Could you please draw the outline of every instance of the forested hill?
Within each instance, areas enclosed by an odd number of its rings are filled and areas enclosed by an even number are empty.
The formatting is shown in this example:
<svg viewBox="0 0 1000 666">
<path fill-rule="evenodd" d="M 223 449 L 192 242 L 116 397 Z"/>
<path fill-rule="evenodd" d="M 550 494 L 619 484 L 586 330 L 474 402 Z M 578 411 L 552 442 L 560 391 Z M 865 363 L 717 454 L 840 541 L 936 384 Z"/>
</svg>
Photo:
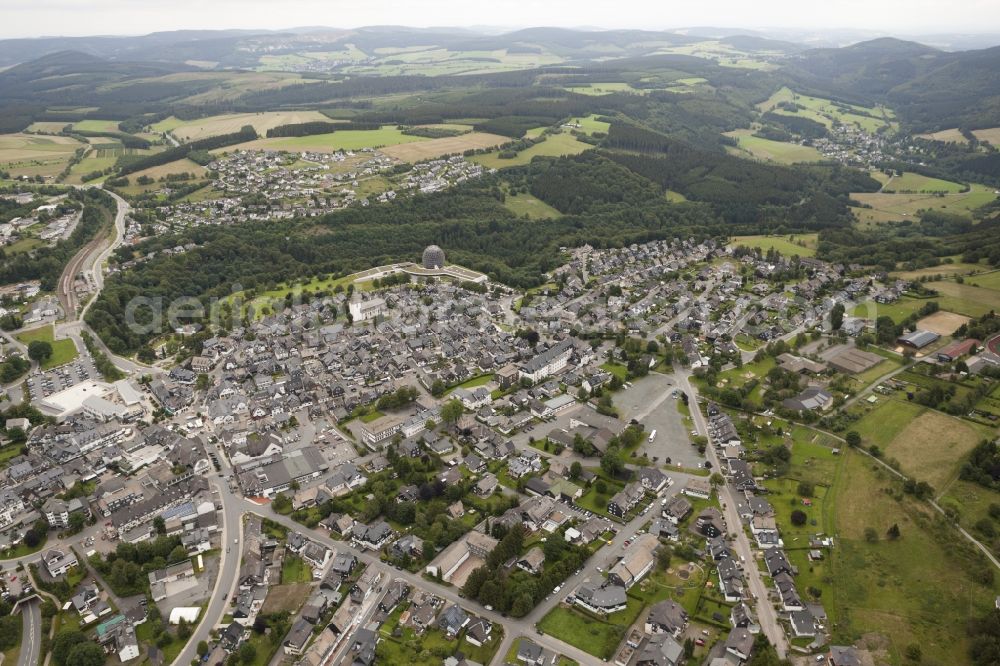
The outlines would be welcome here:
<svg viewBox="0 0 1000 666">
<path fill-rule="evenodd" d="M 973 129 L 1000 125 L 1000 47 L 960 52 L 945 52 L 913 42 L 884 38 L 837 49 L 817 49 L 808 51 L 790 59 L 782 71 L 802 88 L 846 101 L 866 104 L 883 103 L 893 108 L 913 132 L 932 131 L 956 126 Z"/>
</svg>

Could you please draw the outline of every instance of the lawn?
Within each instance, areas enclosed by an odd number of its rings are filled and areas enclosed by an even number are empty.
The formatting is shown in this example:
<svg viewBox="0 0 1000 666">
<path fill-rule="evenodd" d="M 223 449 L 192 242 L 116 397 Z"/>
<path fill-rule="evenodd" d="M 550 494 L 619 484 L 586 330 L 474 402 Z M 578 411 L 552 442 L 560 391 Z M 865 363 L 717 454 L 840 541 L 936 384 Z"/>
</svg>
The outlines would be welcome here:
<svg viewBox="0 0 1000 666">
<path fill-rule="evenodd" d="M 725 133 L 725 135 L 736 139 L 738 146 L 737 153 L 741 156 L 749 155 L 754 158 L 781 164 L 791 164 L 803 162 L 815 162 L 823 160 L 823 156 L 819 151 L 812 147 L 789 142 L 783 142 L 771 140 L 753 135 L 754 130 L 746 129 L 741 129 Z"/>
<path fill-rule="evenodd" d="M 631 597 L 627 603 L 633 608 L 609 615 L 607 619 L 602 619 L 578 609 L 559 606 L 550 611 L 537 625 L 545 633 L 550 635 L 599 658 L 606 660 L 611 657 L 624 636 L 628 623 L 613 623 L 616 616 L 630 616 L 634 620 L 641 608 L 641 603 Z"/>
<path fill-rule="evenodd" d="M 599 367 L 603 370 L 624 381 L 626 380 L 628 371 L 626 366 L 617 363 L 605 362 Z"/>
<path fill-rule="evenodd" d="M 492 381 L 495 376 L 491 373 L 487 373 L 470 379 L 450 389 L 449 392 L 457 388 L 470 389 L 486 385 Z"/>
<path fill-rule="evenodd" d="M 856 125 L 868 132 L 874 132 L 880 127 L 892 123 L 893 115 L 891 111 L 882 107 L 865 107 L 835 102 L 827 99 L 798 94 L 784 86 L 766 101 L 757 106 L 762 111 L 773 111 L 778 114 L 805 117 L 820 123 L 829 128 L 836 122 Z M 795 111 L 777 108 L 777 103 L 791 101 L 805 108 Z M 884 120 L 883 115 L 889 118 Z"/>
<path fill-rule="evenodd" d="M 957 193 L 966 187 L 961 184 L 910 172 L 905 172 L 900 176 L 894 176 L 884 185 L 882 191 L 887 192 L 936 193 L 936 192 Z"/>
<path fill-rule="evenodd" d="M 571 124 L 579 124 L 578 131 L 591 135 L 596 132 L 600 132 L 607 133 L 610 127 L 610 123 L 598 120 L 598 115 L 590 115 L 592 116 L 573 118 L 568 122 Z"/>
<path fill-rule="evenodd" d="M 579 154 L 594 147 L 590 144 L 582 142 L 567 132 L 547 135 L 546 140 L 518 153 L 516 157 L 509 159 L 503 159 L 495 152 L 473 156 L 470 160 L 489 168 L 500 169 L 507 167 L 520 166 L 530 163 L 535 156 L 559 156 Z"/>
<path fill-rule="evenodd" d="M 803 257 L 810 257 L 815 256 L 818 234 L 794 234 L 786 236 L 736 236 L 731 238 L 730 246 L 744 246 L 752 248 L 758 248 L 765 252 L 773 248 L 782 254 L 790 256 L 797 255 Z"/>
<path fill-rule="evenodd" d="M 295 555 L 290 554 L 286 554 L 282 561 L 281 578 L 281 584 L 302 583 L 308 583 L 312 581 L 312 574 L 311 570 L 301 558 Z"/>
<path fill-rule="evenodd" d="M 615 482 L 605 481 L 607 493 L 602 494 L 597 492 L 596 487 L 596 480 L 586 491 L 577 502 L 583 508 L 603 516 L 608 516 L 607 506 L 610 499 L 613 495 L 623 489 L 625 485 Z"/>
<path fill-rule="evenodd" d="M 895 322 L 900 322 L 919 310 L 929 301 L 934 300 L 940 303 L 940 299 L 936 298 L 918 299 L 904 296 L 892 304 L 883 304 L 872 301 L 865 301 L 856 305 L 851 314 L 855 316 L 875 320 L 880 316 L 889 316 Z"/>
<path fill-rule="evenodd" d="M 998 586 L 973 583 L 969 573 L 985 565 L 980 558 L 969 554 L 969 545 L 935 517 L 932 508 L 904 496 L 899 501 L 886 491 L 887 487 L 898 493 L 898 483 L 866 457 L 854 451 L 845 451 L 845 466 L 836 483 L 835 525 L 830 531 L 839 535 L 837 546 L 829 553 L 828 576 L 832 583 L 825 589 L 822 600 L 835 619 L 833 643 L 850 643 L 871 631 L 879 633 L 887 643 L 892 663 L 901 663 L 903 648 L 912 643 L 920 644 L 925 660 L 951 664 L 968 663 L 965 627 L 968 618 L 992 608 Z M 898 525 L 902 536 L 893 542 L 885 536 L 888 526 Z M 862 534 L 869 526 L 880 536 L 876 543 L 868 543 Z"/>
<path fill-rule="evenodd" d="M 78 353 L 74 342 L 70 339 L 55 340 L 52 324 L 21 332 L 15 337 L 27 346 L 33 341 L 39 340 L 49 342 L 52 347 L 52 355 L 41 364 L 42 369 L 46 370 L 69 362 L 76 358 Z"/>
<path fill-rule="evenodd" d="M 535 197 L 529 193 L 519 193 L 515 195 L 507 194 L 504 200 L 504 206 L 516 215 L 521 216 L 525 216 L 531 219 L 538 219 L 557 218 L 563 216 L 559 211 L 546 203 Z"/>
<path fill-rule="evenodd" d="M 297 152 L 306 151 L 329 152 L 356 150 L 364 148 L 378 148 L 419 141 L 429 141 L 427 138 L 404 134 L 394 126 L 384 126 L 377 130 L 344 130 L 331 133 L 297 137 L 285 137 L 265 138 L 212 151 L 217 154 L 239 150 L 271 150 Z"/>
<path fill-rule="evenodd" d="M 972 273 L 983 271 L 985 267 L 981 264 L 974 264 L 958 261 L 950 263 L 943 263 L 936 266 L 931 266 L 919 269 L 906 271 L 895 271 L 890 274 L 894 277 L 897 277 L 908 280 L 916 280 L 925 276 L 936 276 L 952 277 L 958 275 L 967 276 Z M 1000 284 L 995 288 L 1000 289 Z"/>
</svg>

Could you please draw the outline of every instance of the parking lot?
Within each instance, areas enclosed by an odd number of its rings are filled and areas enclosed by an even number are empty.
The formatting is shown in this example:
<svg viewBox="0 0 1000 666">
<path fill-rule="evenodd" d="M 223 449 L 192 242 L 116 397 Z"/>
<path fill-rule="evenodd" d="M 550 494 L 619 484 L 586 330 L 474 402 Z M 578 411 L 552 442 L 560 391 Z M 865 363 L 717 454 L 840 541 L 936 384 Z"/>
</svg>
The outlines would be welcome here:
<svg viewBox="0 0 1000 666">
<path fill-rule="evenodd" d="M 100 379 L 100 376 L 92 360 L 87 354 L 72 362 L 44 372 L 31 375 L 26 379 L 32 397 L 36 399 L 47 397 L 64 390 L 81 382 Z"/>
<path fill-rule="evenodd" d="M 691 435 L 678 408 L 678 399 L 673 397 L 677 384 L 670 375 L 652 374 L 635 381 L 628 387 L 614 395 L 614 403 L 622 419 L 627 421 L 636 417 L 644 427 L 647 436 L 637 451 L 637 455 L 647 454 L 649 458 L 662 463 L 669 459 L 672 464 L 680 464 L 686 467 L 702 466 L 706 459 L 691 443 Z M 653 443 L 648 441 L 648 435 L 657 430 Z"/>
</svg>

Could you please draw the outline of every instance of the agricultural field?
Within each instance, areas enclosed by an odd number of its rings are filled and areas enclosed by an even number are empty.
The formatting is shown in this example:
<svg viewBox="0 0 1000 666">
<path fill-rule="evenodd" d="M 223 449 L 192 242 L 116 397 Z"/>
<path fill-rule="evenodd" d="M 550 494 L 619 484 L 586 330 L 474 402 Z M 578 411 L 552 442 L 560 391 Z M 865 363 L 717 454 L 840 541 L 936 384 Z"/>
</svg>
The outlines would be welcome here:
<svg viewBox="0 0 1000 666">
<path fill-rule="evenodd" d="M 25 130 L 25 133 L 42 134 L 60 134 L 69 123 L 54 121 L 37 121 L 28 126 Z"/>
<path fill-rule="evenodd" d="M 315 121 L 334 122 L 328 117 L 317 111 L 280 111 L 270 112 L 218 115 L 187 122 L 176 124 L 168 120 L 153 126 L 156 131 L 171 131 L 174 137 L 183 142 L 189 142 L 209 137 L 236 132 L 246 125 L 252 125 L 260 136 L 265 136 L 268 130 L 280 125 L 302 123 Z"/>
<path fill-rule="evenodd" d="M 761 112 L 771 111 L 783 115 L 806 117 L 822 124 L 829 128 L 836 122 L 855 125 L 872 134 L 884 125 L 895 126 L 894 115 L 891 110 L 881 107 L 869 108 L 836 102 L 829 100 L 796 93 L 784 86 L 767 100 L 757 106 Z M 791 111 L 777 107 L 782 102 L 792 102 L 805 108 L 796 111 Z"/>
<path fill-rule="evenodd" d="M 953 143 L 966 144 L 968 141 L 958 128 L 952 128 L 930 133 L 915 135 L 919 138 L 946 143 Z"/>
<path fill-rule="evenodd" d="M 186 158 L 133 173 L 128 176 L 130 184 L 121 190 L 130 195 L 139 194 L 146 191 L 156 190 L 164 185 L 158 181 L 168 175 L 183 173 L 190 173 L 198 177 L 204 176 L 207 172 L 206 168 Z M 154 182 L 148 185 L 140 185 L 135 181 L 142 176 L 152 178 Z"/>
<path fill-rule="evenodd" d="M 901 664 L 906 646 L 919 643 L 925 660 L 949 664 L 967 664 L 966 621 L 992 607 L 998 585 L 984 585 L 971 579 L 971 575 L 984 561 L 970 552 L 970 546 L 943 524 L 929 506 L 905 496 L 897 500 L 886 489 L 898 492 L 899 482 L 871 459 L 855 451 L 845 451 L 845 464 L 833 488 L 836 499 L 831 532 L 840 536 L 826 563 L 822 599 L 833 619 L 834 643 L 850 643 L 867 634 L 876 634 L 886 647 L 885 662 Z M 901 536 L 893 541 L 885 535 L 888 527 L 898 525 Z M 876 538 L 872 543 L 865 538 L 865 531 L 872 528 Z"/>
<path fill-rule="evenodd" d="M 52 324 L 24 331 L 16 335 L 19 341 L 26 345 L 37 340 L 48 342 L 52 347 L 52 355 L 40 365 L 43 370 L 47 370 L 69 362 L 77 357 L 78 351 L 73 341 L 69 338 L 57 340 L 55 338 Z"/>
<path fill-rule="evenodd" d="M 987 433 L 961 419 L 927 409 L 910 422 L 883 448 L 885 455 L 899 461 L 901 471 L 917 480 L 929 482 L 934 488 L 943 488 L 956 477 L 960 466 L 969 452 Z"/>
<path fill-rule="evenodd" d="M 409 49 L 393 49 L 390 53 L 377 54 L 374 61 L 346 65 L 343 70 L 347 73 L 383 76 L 418 75 L 430 76 L 449 75 L 465 75 L 530 69 L 562 62 L 563 58 L 544 50 L 537 53 L 508 53 L 507 49 L 455 51 L 432 46 Z"/>
<path fill-rule="evenodd" d="M 906 271 L 896 271 L 891 273 L 891 276 L 909 280 L 916 280 L 926 276 L 945 276 L 949 277 L 958 275 L 965 276 L 982 271 L 987 268 L 985 264 L 973 264 L 956 261 L 952 263 L 946 263 L 914 270 Z M 996 288 L 1000 289 L 1000 280 L 998 280 L 998 284 Z M 977 277 L 974 281 L 979 282 L 981 278 Z"/>
<path fill-rule="evenodd" d="M 334 152 L 342 150 L 358 150 L 364 148 L 382 148 L 407 143 L 432 141 L 426 138 L 404 134 L 393 126 L 385 126 L 378 130 L 347 130 L 324 134 L 299 137 L 286 137 L 264 138 L 212 151 L 215 155 L 236 150 L 280 150 L 294 152 L 306 151 L 327 152 Z"/>
<path fill-rule="evenodd" d="M 631 87 L 628 83 L 622 82 L 608 82 L 604 83 L 593 83 L 589 84 L 563 87 L 563 89 L 569 92 L 580 94 L 598 96 L 606 95 L 618 92 L 627 92 L 635 94 L 648 94 L 649 89 L 636 89 Z"/>
<path fill-rule="evenodd" d="M 196 90 L 201 89 L 205 92 L 198 92 L 184 99 L 186 104 L 211 106 L 221 103 L 229 102 L 249 92 L 278 89 L 291 85 L 312 83 L 318 80 L 303 78 L 297 74 L 278 72 L 252 72 L 232 70 L 228 71 L 210 71 L 182 72 L 154 78 L 155 82 L 185 84 Z"/>
<path fill-rule="evenodd" d="M 973 134 L 979 141 L 986 141 L 990 143 L 995 147 L 1000 146 L 1000 127 L 996 127 L 994 128 L 983 129 L 977 130 L 973 130 Z"/>
<path fill-rule="evenodd" d="M 119 132 L 118 126 L 119 121 L 115 120 L 89 119 L 72 123 L 73 129 L 83 131 L 106 132 Z"/>
<path fill-rule="evenodd" d="M 791 164 L 801 162 L 811 162 L 820 161 L 824 158 L 821 153 L 813 147 L 787 142 L 781 142 L 753 136 L 754 129 L 741 129 L 725 133 L 725 135 L 736 139 L 739 147 L 732 153 L 741 156 L 748 156 L 766 161 L 782 164 Z"/>
<path fill-rule="evenodd" d="M 576 155 L 594 147 L 590 144 L 579 141 L 569 133 L 564 132 L 550 135 L 544 141 L 518 153 L 516 157 L 509 159 L 502 159 L 495 153 L 473 156 L 470 160 L 490 168 L 500 169 L 513 166 L 521 166 L 529 163 L 536 156 L 553 156 Z"/>
<path fill-rule="evenodd" d="M 900 176 L 892 176 L 883 186 L 882 192 L 921 193 L 958 193 L 965 189 L 966 185 L 910 172 L 905 172 Z"/>
<path fill-rule="evenodd" d="M 557 210 L 529 193 L 519 193 L 515 195 L 507 194 L 504 201 L 504 206 L 518 216 L 526 216 L 532 219 L 540 219 L 561 217 L 562 214 Z"/>
<path fill-rule="evenodd" d="M 938 302 L 941 309 L 950 311 L 972 317 L 979 317 L 991 311 L 1000 311 L 1000 290 L 980 287 L 969 284 L 960 284 L 950 281 L 933 282 L 930 287 L 940 294 L 931 299 Z"/>
<path fill-rule="evenodd" d="M 909 423 L 916 420 L 927 408 L 908 401 L 891 399 L 883 399 L 880 403 L 865 414 L 861 419 L 851 426 L 851 430 L 857 431 L 862 437 L 864 446 L 875 445 L 884 450 Z"/>
<path fill-rule="evenodd" d="M 77 149 L 84 145 L 72 138 L 60 136 L 43 136 L 18 133 L 0 135 L 0 169 L 7 170 L 14 175 L 32 175 L 54 176 L 61 172 Z"/>
<path fill-rule="evenodd" d="M 452 154 L 460 154 L 467 150 L 493 148 L 512 140 L 508 137 L 488 133 L 472 132 L 458 136 L 433 139 L 396 145 L 381 149 L 383 153 L 404 162 L 418 162 Z"/>
<path fill-rule="evenodd" d="M 931 209 L 967 216 L 973 210 L 993 201 L 997 196 L 993 190 L 974 183 L 969 192 L 959 192 L 943 195 L 912 193 L 891 193 L 887 192 L 869 193 L 851 193 L 852 199 L 871 208 L 852 208 L 859 221 L 870 224 L 904 220 L 913 216 L 920 210 Z"/>
<path fill-rule="evenodd" d="M 764 235 L 754 236 L 735 236 L 730 239 L 730 246 L 746 246 L 752 248 L 758 248 L 765 252 L 773 249 L 786 256 L 798 255 L 802 257 L 810 257 L 815 256 L 818 234 L 794 234 L 786 236 L 768 236 Z"/>
</svg>

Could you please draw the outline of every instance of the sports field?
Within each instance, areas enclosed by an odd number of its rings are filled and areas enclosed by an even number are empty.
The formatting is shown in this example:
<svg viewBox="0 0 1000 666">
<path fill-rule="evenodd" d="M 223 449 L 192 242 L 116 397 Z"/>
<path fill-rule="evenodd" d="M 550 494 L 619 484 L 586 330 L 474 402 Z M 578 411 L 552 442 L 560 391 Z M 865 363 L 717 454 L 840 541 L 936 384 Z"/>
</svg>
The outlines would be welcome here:
<svg viewBox="0 0 1000 666">
<path fill-rule="evenodd" d="M 798 255 L 804 257 L 815 256 L 818 234 L 793 234 L 780 236 L 767 236 L 763 235 L 751 236 L 738 236 L 732 237 L 729 244 L 734 247 L 741 245 L 766 251 L 773 248 L 783 255 L 789 256 Z"/>
<path fill-rule="evenodd" d="M 299 137 L 287 137 L 265 138 L 212 151 L 215 155 L 240 149 L 249 150 L 272 150 L 296 152 L 302 151 L 333 152 L 341 150 L 358 150 L 364 148 L 382 148 L 407 143 L 432 141 L 430 139 L 404 134 L 393 126 L 385 126 L 377 130 L 347 130 L 324 134 Z"/>
<path fill-rule="evenodd" d="M 579 141 L 569 133 L 562 133 L 549 135 L 546 140 L 518 153 L 516 157 L 509 159 L 501 159 L 496 152 L 475 156 L 469 159 L 486 167 L 499 169 L 527 164 L 536 156 L 561 156 L 578 154 L 594 147 L 592 145 Z"/>
<path fill-rule="evenodd" d="M 930 193 L 942 192 L 949 193 L 958 193 L 966 187 L 961 184 L 905 171 L 901 176 L 893 176 L 883 186 L 883 192 L 897 192 Z"/>
<path fill-rule="evenodd" d="M 822 154 L 813 147 L 787 142 L 781 142 L 753 136 L 753 130 L 747 129 L 741 129 L 725 133 L 725 135 L 737 139 L 740 153 L 749 155 L 757 159 L 784 164 L 819 161 L 823 159 Z"/>
<path fill-rule="evenodd" d="M 317 111 L 281 111 L 271 112 L 218 115 L 178 124 L 173 123 L 168 120 L 153 126 L 156 131 L 172 131 L 173 136 L 183 142 L 187 142 L 218 135 L 236 132 L 246 125 L 252 125 L 260 136 L 266 136 L 266 131 L 280 125 L 302 123 L 315 121 L 334 122 L 328 117 Z"/>
<path fill-rule="evenodd" d="M 460 154 L 467 150 L 476 149 L 492 148 L 511 141 L 509 137 L 489 133 L 471 132 L 460 136 L 431 139 L 423 141 L 400 144 L 383 148 L 382 152 L 389 156 L 404 162 L 415 162 L 431 159 L 445 155 Z"/>
<path fill-rule="evenodd" d="M 968 322 L 969 318 L 965 316 L 942 310 L 941 310 L 921 319 L 917 323 L 917 329 L 931 331 L 943 336 L 950 336 L 959 328 Z"/>
</svg>

